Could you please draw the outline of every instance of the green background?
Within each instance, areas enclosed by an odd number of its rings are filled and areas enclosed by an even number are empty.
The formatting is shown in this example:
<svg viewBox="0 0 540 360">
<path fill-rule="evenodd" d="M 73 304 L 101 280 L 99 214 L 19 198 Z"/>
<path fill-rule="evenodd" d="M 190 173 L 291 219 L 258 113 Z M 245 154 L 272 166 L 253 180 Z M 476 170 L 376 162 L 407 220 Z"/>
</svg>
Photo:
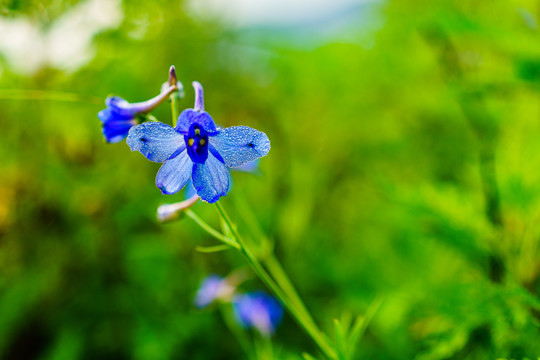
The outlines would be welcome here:
<svg viewBox="0 0 540 360">
<path fill-rule="evenodd" d="M 254 216 L 274 243 L 277 254 L 318 323 L 332 335 L 335 319 L 363 315 L 376 297 L 383 301 L 356 349 L 357 359 L 460 359 L 535 358 L 540 356 L 540 58 L 539 1 L 389 1 L 353 8 L 339 32 L 325 34 L 315 29 L 257 27 L 235 30 L 219 20 L 193 18 L 180 1 L 124 1 L 122 24 L 95 35 L 96 56 L 74 73 L 46 67 L 32 74 L 16 74 L 1 54 L 0 105 L 0 359 L 239 359 L 248 357 L 216 308 L 198 311 L 192 301 L 201 280 L 210 273 L 224 275 L 246 264 L 235 251 L 203 255 L 194 248 L 217 243 L 187 218 L 166 225 L 156 222 L 157 205 L 181 200 L 183 195 L 163 196 L 153 183 L 158 165 L 131 151 L 124 142 L 112 145 L 104 143 L 97 115 L 110 93 L 134 102 L 156 96 L 173 63 L 187 92 L 180 107 L 193 107 L 192 81 L 199 80 L 205 88 L 205 107 L 219 125 L 247 125 L 265 132 L 273 145 L 257 176 L 235 172 L 233 189 L 223 201 L 244 234 Z M 45 29 L 77 1 L 12 1 L 1 5 L 3 19 L 26 17 Z M 275 359 L 300 359 L 303 351 L 319 356 L 316 347 L 287 314 L 272 343 Z M 199 203 L 193 210 L 216 227 L 220 225 L 214 206 Z M 170 108 L 165 104 L 152 114 L 170 124 Z M 264 287 L 253 277 L 241 286 L 245 291 Z M 133 36 L 141 18 L 147 19 L 146 32 Z M 79 94 L 75 100 L 57 92 Z"/>
</svg>

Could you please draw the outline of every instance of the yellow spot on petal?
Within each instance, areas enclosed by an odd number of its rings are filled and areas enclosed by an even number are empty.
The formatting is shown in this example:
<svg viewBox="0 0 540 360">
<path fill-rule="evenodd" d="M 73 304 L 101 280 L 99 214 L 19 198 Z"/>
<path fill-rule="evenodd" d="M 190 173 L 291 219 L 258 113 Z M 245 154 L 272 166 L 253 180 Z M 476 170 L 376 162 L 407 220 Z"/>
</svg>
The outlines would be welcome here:
<svg viewBox="0 0 540 360">
<path fill-rule="evenodd" d="M 204 145 L 206 143 L 205 139 L 202 139 L 199 141 L 200 145 Z"/>
<path fill-rule="evenodd" d="M 196 135 L 199 135 L 200 133 L 200 129 L 195 129 L 194 131 Z"/>
<path fill-rule="evenodd" d="M 192 146 L 194 143 L 194 139 L 193 138 L 189 138 L 188 141 L 188 146 Z"/>
</svg>

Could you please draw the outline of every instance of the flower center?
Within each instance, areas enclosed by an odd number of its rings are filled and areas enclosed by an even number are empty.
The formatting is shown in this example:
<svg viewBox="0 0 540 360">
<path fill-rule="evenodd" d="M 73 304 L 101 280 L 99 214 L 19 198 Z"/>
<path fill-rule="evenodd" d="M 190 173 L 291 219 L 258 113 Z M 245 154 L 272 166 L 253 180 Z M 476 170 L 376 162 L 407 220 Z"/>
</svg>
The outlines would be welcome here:
<svg viewBox="0 0 540 360">
<path fill-rule="evenodd" d="M 185 139 L 188 154 L 193 162 L 198 163 L 204 163 L 208 156 L 208 135 L 204 128 L 198 124 L 195 123 L 190 126 L 187 135 L 184 135 L 184 141 Z"/>
</svg>

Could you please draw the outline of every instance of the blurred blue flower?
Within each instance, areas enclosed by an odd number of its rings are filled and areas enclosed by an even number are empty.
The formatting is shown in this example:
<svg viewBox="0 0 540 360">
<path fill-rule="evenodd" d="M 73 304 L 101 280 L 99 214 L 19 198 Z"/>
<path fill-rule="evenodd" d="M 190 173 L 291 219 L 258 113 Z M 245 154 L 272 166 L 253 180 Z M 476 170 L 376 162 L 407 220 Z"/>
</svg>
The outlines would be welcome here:
<svg viewBox="0 0 540 360">
<path fill-rule="evenodd" d="M 240 126 L 218 129 L 210 115 L 204 111 L 203 88 L 198 82 L 193 82 L 196 94 L 194 109 L 186 109 L 180 115 L 175 128 L 159 122 L 147 122 L 130 129 L 127 142 L 132 151 L 139 151 L 151 161 L 164 163 L 158 172 L 156 178 L 156 184 L 163 194 L 173 194 L 181 190 L 191 177 L 195 190 L 202 200 L 213 204 L 222 196 L 226 195 L 229 189 L 229 168 L 239 167 L 266 155 L 270 149 L 270 141 L 264 133 L 245 126 Z"/>
<path fill-rule="evenodd" d="M 217 300 L 225 301 L 229 301 L 232 297 L 235 290 L 235 286 L 231 285 L 227 280 L 216 275 L 210 275 L 203 280 L 196 295 L 195 300 L 195 305 L 199 308 L 203 308 L 209 305 L 213 302 Z"/>
<path fill-rule="evenodd" d="M 278 325 L 280 324 L 283 316 L 283 308 L 275 298 L 261 291 L 258 291 L 236 296 L 233 300 L 233 306 L 238 323 L 244 327 L 257 329 L 262 335 L 267 337 L 273 334 Z"/>
<path fill-rule="evenodd" d="M 102 131 L 106 141 L 110 143 L 116 143 L 126 138 L 131 127 L 137 124 L 136 116 L 139 114 L 148 113 L 164 101 L 177 89 L 176 85 L 171 85 L 155 97 L 144 102 L 136 103 L 130 103 L 119 97 L 115 96 L 111 96 L 106 99 L 106 108 L 98 113 L 98 117 L 102 123 Z"/>
</svg>

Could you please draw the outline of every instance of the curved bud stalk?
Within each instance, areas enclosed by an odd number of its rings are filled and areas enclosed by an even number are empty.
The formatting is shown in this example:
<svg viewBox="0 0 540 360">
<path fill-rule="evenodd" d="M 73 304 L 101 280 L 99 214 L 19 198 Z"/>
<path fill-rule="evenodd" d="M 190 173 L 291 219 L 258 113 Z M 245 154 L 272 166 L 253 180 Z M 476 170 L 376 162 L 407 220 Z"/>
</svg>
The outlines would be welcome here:
<svg viewBox="0 0 540 360">
<path fill-rule="evenodd" d="M 177 85 L 171 85 L 163 90 L 160 94 L 153 98 L 143 102 L 136 103 L 130 104 L 130 108 L 136 113 L 146 113 L 151 111 L 168 99 L 171 94 L 177 90 Z"/>
</svg>

